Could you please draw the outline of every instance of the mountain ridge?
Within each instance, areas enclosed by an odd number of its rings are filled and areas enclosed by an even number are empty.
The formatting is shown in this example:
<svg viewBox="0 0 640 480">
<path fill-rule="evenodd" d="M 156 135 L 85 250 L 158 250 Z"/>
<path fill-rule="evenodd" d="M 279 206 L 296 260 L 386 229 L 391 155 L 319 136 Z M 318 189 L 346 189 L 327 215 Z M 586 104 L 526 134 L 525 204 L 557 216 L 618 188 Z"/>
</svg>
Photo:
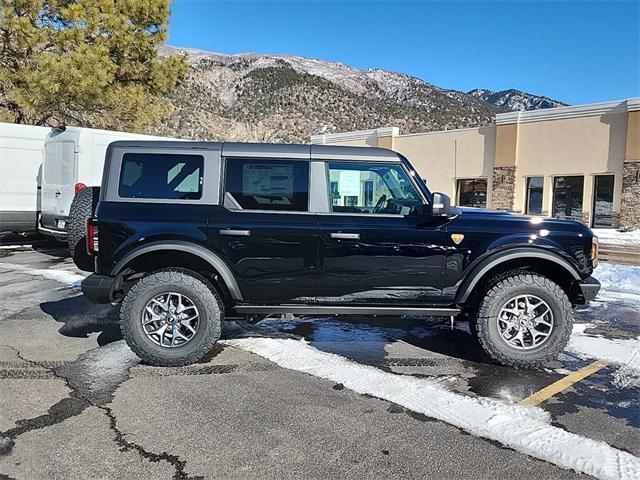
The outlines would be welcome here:
<svg viewBox="0 0 640 480">
<path fill-rule="evenodd" d="M 493 123 L 495 114 L 505 111 L 504 107 L 496 105 L 470 94 L 437 86 L 416 77 L 376 68 L 360 69 L 346 64 L 292 55 L 267 55 L 255 53 L 225 54 L 195 49 L 163 46 L 160 54 L 186 53 L 190 72 L 177 90 L 167 98 L 175 107 L 170 117 L 157 126 L 154 133 L 192 139 L 309 143 L 310 135 L 396 126 L 404 133 L 411 133 L 478 126 Z"/>
</svg>

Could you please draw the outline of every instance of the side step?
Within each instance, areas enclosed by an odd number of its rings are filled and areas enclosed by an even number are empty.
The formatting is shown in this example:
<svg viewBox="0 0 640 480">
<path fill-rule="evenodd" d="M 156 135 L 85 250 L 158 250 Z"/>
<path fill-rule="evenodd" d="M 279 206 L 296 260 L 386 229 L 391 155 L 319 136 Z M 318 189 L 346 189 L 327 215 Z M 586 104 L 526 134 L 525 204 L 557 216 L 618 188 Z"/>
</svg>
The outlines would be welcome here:
<svg viewBox="0 0 640 480">
<path fill-rule="evenodd" d="M 247 314 L 281 314 L 288 313 L 306 315 L 381 315 L 398 316 L 405 315 L 428 316 L 442 316 L 447 317 L 456 315 L 461 312 L 459 308 L 451 308 L 387 307 L 372 307 L 315 305 L 241 305 L 235 307 L 236 312 Z"/>
</svg>

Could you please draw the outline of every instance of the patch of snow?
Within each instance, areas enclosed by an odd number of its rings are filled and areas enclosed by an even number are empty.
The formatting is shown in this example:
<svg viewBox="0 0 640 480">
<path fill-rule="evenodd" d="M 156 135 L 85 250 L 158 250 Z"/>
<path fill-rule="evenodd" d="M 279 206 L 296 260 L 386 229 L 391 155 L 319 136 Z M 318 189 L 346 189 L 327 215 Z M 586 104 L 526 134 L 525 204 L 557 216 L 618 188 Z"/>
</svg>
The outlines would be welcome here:
<svg viewBox="0 0 640 480">
<path fill-rule="evenodd" d="M 623 365 L 628 369 L 635 370 L 640 374 L 640 337 L 627 339 L 607 338 L 599 334 L 592 334 L 585 332 L 590 328 L 597 326 L 591 323 L 576 323 L 573 328 L 567 349 L 571 352 L 575 353 L 582 357 L 592 358 L 596 358 Z"/>
<path fill-rule="evenodd" d="M 550 415 L 540 408 L 507 404 L 493 399 L 469 397 L 450 391 L 441 384 L 427 379 L 392 374 L 370 366 L 360 365 L 337 355 L 320 351 L 305 342 L 289 339 L 255 338 L 225 340 L 223 343 L 257 354 L 285 368 L 302 372 L 338 383 L 360 394 L 367 394 L 393 402 L 411 410 L 451 424 L 474 435 L 495 440 L 522 453 L 553 463 L 563 468 L 571 469 L 603 479 L 631 479 L 640 478 L 640 458 L 614 448 L 605 443 L 574 434 L 550 425 Z"/>
<path fill-rule="evenodd" d="M 80 283 L 85 277 L 84 275 L 80 275 L 68 270 L 56 269 L 35 269 L 24 265 L 9 263 L 0 263 L 0 267 L 12 271 L 17 271 L 35 276 L 39 276 L 75 287 L 79 287 Z"/>
<path fill-rule="evenodd" d="M 640 266 L 627 266 L 614 264 L 605 262 L 601 262 L 593 272 L 593 276 L 601 282 L 603 290 L 608 291 L 631 293 L 636 295 L 640 295 Z"/>
<path fill-rule="evenodd" d="M 626 232 L 622 232 L 615 229 L 599 229 L 594 229 L 594 233 L 603 244 L 616 245 L 623 245 L 640 246 L 640 229 L 638 229 Z"/>
</svg>

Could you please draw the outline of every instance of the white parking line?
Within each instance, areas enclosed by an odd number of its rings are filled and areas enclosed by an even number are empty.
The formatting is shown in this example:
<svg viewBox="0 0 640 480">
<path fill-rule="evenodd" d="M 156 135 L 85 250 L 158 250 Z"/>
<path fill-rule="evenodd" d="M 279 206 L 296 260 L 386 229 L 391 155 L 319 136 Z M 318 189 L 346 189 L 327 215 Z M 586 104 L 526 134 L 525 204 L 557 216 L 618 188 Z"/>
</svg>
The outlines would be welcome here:
<svg viewBox="0 0 640 480">
<path fill-rule="evenodd" d="M 603 442 L 593 440 L 550 425 L 550 415 L 540 408 L 528 406 L 510 405 L 492 399 L 471 397 L 452 392 L 434 381 L 389 373 L 373 367 L 355 363 L 341 356 L 320 351 L 304 342 L 290 339 L 255 338 L 225 340 L 223 343 L 257 354 L 285 368 L 302 372 L 339 383 L 360 394 L 367 394 L 393 402 L 411 410 L 448 423 L 465 430 L 474 435 L 495 440 L 522 453 L 550 462 L 563 468 L 576 470 L 602 479 L 630 480 L 640 478 L 640 459 L 628 453 L 614 448 Z"/>
</svg>

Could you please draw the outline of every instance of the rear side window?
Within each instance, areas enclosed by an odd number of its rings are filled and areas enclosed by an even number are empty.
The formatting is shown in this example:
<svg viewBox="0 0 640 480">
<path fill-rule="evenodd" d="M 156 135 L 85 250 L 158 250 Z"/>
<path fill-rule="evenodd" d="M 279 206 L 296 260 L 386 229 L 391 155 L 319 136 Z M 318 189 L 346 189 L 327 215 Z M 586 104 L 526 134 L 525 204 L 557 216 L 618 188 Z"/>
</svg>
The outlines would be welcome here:
<svg viewBox="0 0 640 480">
<path fill-rule="evenodd" d="M 120 174 L 119 191 L 119 197 L 126 198 L 174 199 L 185 200 L 196 200 L 201 198 L 202 194 L 204 157 L 200 155 L 141 153 L 128 153 L 123 156 Z"/>
<path fill-rule="evenodd" d="M 309 198 L 309 163 L 305 161 L 228 159 L 226 163 L 226 178 L 225 185 L 226 193 L 232 196 L 236 203 L 243 209 L 291 211 L 307 211 Z"/>
</svg>

